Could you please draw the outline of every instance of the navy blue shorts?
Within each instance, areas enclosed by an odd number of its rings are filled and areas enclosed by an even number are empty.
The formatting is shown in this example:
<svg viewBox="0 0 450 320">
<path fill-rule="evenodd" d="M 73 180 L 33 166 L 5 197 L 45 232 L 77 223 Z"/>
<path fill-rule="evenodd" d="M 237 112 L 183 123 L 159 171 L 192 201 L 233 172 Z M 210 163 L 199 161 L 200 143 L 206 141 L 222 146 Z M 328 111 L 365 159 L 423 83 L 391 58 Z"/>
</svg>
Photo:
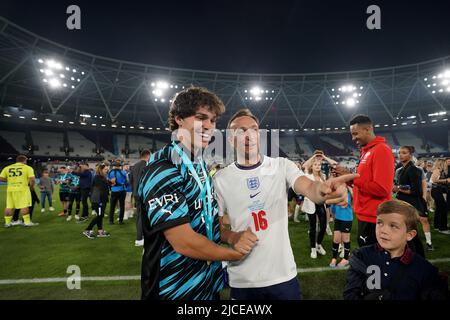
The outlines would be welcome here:
<svg viewBox="0 0 450 320">
<path fill-rule="evenodd" d="M 254 288 L 231 288 L 231 299 L 236 300 L 301 300 L 302 296 L 299 282 L 296 276 L 295 278 L 286 282 L 266 287 Z"/>
</svg>

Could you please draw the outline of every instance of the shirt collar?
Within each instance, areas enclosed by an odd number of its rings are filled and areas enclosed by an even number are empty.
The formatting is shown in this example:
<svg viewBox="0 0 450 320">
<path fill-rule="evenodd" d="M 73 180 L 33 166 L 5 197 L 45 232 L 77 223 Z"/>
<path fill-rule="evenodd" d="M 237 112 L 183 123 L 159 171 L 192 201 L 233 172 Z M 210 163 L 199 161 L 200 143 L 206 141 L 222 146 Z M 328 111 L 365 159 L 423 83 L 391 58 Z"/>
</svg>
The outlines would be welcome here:
<svg viewBox="0 0 450 320">
<path fill-rule="evenodd" d="M 261 156 L 260 160 L 255 164 L 251 166 L 243 166 L 239 164 L 236 161 L 235 164 L 238 169 L 245 170 L 252 170 L 257 168 L 261 165 L 263 161 L 263 157 Z"/>
<path fill-rule="evenodd" d="M 405 250 L 401 257 L 395 258 L 393 259 L 397 259 L 402 263 L 406 265 L 409 265 L 412 261 L 413 256 L 413 252 L 409 247 L 407 244 Z M 375 246 L 377 251 L 380 252 L 385 252 L 389 254 L 388 252 L 377 243 Z"/>
</svg>

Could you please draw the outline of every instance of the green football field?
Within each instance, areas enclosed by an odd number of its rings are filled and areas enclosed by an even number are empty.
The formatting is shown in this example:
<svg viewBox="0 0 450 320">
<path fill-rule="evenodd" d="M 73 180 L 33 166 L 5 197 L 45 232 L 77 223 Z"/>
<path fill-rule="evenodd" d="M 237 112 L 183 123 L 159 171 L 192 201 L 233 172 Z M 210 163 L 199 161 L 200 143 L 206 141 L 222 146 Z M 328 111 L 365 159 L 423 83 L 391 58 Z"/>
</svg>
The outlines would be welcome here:
<svg viewBox="0 0 450 320">
<path fill-rule="evenodd" d="M 105 229 L 111 233 L 111 238 L 88 239 L 81 234 L 87 224 L 78 224 L 73 220 L 69 222 L 57 215 L 61 210 L 56 189 L 53 196 L 55 211 L 41 213 L 39 204 L 35 207 L 33 221 L 41 223 L 38 227 L 28 228 L 17 226 L 7 229 L 0 227 L 0 299 L 140 299 L 140 283 L 139 279 L 142 247 L 134 247 L 135 233 L 135 219 L 129 219 L 124 226 L 115 225 L 110 226 L 105 217 Z M 303 220 L 299 223 L 289 222 L 290 237 L 297 265 L 300 269 L 299 278 L 303 293 L 305 299 L 342 299 L 342 293 L 345 282 L 345 270 L 328 270 L 328 264 L 331 258 L 331 236 L 326 235 L 323 243 L 328 255 L 312 260 L 309 256 L 308 223 Z M 439 234 L 433 231 L 433 243 L 437 250 L 427 253 L 427 258 L 433 261 L 443 271 L 450 272 L 450 236 Z M 69 290 L 65 280 L 69 275 L 66 268 L 73 265 L 80 267 L 82 277 L 102 277 L 91 281 L 82 281 L 80 289 Z M 1 225 L 4 225 L 3 212 L 6 197 L 5 186 L 0 186 Z M 355 226 L 352 235 L 352 248 L 356 247 Z M 227 299 L 227 291 L 223 291 L 223 298 Z"/>
</svg>

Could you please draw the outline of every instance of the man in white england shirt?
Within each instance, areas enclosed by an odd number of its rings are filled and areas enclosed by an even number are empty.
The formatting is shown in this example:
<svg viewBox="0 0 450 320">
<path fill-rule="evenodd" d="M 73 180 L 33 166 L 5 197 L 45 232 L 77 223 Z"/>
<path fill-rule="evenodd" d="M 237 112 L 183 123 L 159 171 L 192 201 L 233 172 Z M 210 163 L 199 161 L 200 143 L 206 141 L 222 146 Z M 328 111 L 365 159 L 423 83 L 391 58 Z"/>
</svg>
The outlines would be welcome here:
<svg viewBox="0 0 450 320">
<path fill-rule="evenodd" d="M 303 194 L 316 203 L 347 205 L 346 181 L 354 179 L 357 175 L 351 174 L 331 179 L 323 183 L 313 181 L 303 176 L 303 172 L 290 160 L 283 158 L 271 158 L 260 154 L 259 120 L 247 109 L 242 109 L 231 118 L 227 126 L 232 136 L 228 139 L 236 152 L 237 160 L 214 175 L 215 194 L 219 207 L 221 240 L 229 244 L 236 250 L 249 255 L 239 262 L 229 262 L 228 269 L 232 300 L 297 300 L 301 299 L 300 285 L 297 279 L 297 269 L 289 239 L 288 226 L 287 191 L 290 186 L 298 194 Z M 230 226 L 223 224 L 223 213 L 228 213 Z"/>
</svg>

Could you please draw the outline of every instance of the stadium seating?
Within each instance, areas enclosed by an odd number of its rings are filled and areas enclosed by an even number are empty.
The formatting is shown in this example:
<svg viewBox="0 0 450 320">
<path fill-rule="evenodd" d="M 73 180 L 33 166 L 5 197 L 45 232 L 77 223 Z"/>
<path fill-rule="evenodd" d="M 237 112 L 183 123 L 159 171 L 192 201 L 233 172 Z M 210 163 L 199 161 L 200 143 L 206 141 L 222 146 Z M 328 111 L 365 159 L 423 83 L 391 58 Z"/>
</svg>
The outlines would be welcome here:
<svg viewBox="0 0 450 320">
<path fill-rule="evenodd" d="M 31 131 L 31 135 L 33 142 L 34 146 L 37 146 L 38 148 L 35 152 L 36 155 L 51 156 L 65 156 L 65 152 L 60 150 L 63 146 L 63 138 L 64 134 L 61 132 L 53 132 L 35 131 Z"/>
<path fill-rule="evenodd" d="M 423 148 L 424 144 L 422 139 L 415 134 L 414 132 L 410 131 L 397 131 L 395 134 L 397 138 L 400 145 L 400 146 L 405 145 L 410 145 L 414 146 L 417 153 L 427 153 L 427 150 Z"/>
<path fill-rule="evenodd" d="M 95 144 L 87 139 L 82 135 L 78 132 L 73 131 L 69 131 L 68 134 L 69 143 L 70 147 L 72 147 L 74 151 L 70 154 L 73 156 L 82 157 L 86 157 L 86 158 L 95 156 L 95 154 L 93 150 L 95 149 Z"/>
<path fill-rule="evenodd" d="M 25 136 L 25 132 L 15 131 L 0 131 L 0 136 L 2 136 L 5 141 L 16 150 L 21 153 L 23 149 L 23 147 L 26 143 Z M 3 149 L 1 152 L 4 153 Z"/>
<path fill-rule="evenodd" d="M 314 150 L 309 141 L 304 137 L 296 137 L 296 139 L 299 145 L 303 152 L 303 155 L 307 157 L 308 158 L 313 155 Z"/>
<path fill-rule="evenodd" d="M 285 137 L 280 136 L 279 141 L 279 145 L 281 150 L 285 153 L 288 158 L 295 159 L 299 157 L 299 155 L 296 151 L 296 147 L 295 138 L 294 136 L 283 136 Z"/>
</svg>

